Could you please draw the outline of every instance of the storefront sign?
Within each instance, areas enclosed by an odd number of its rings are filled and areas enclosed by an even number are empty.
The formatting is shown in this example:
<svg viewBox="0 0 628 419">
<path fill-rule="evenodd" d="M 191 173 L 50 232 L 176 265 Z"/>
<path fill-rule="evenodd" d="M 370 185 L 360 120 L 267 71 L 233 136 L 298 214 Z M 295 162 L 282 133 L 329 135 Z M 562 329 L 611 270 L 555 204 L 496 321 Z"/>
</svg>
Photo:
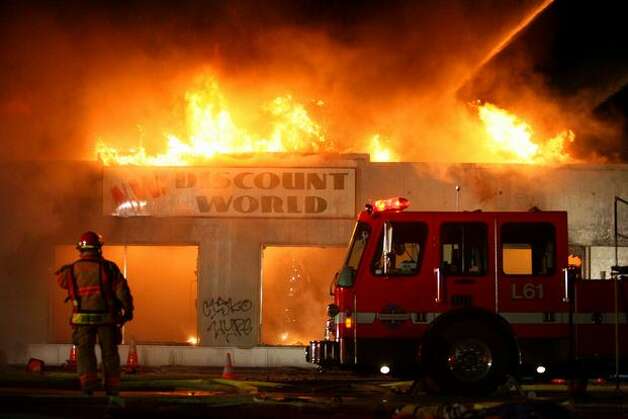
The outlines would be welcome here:
<svg viewBox="0 0 628 419">
<path fill-rule="evenodd" d="M 104 172 L 103 189 L 103 211 L 105 215 L 124 216 L 164 216 L 239 217 L 344 218 L 353 218 L 355 214 L 355 168 L 344 168 L 106 168 Z"/>
</svg>

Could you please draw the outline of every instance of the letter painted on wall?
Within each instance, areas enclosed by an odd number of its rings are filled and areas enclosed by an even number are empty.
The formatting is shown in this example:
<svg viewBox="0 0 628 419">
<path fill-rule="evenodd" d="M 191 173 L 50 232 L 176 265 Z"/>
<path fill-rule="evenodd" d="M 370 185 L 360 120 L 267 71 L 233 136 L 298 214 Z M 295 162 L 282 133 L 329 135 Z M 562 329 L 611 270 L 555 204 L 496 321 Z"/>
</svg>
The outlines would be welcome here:
<svg viewBox="0 0 628 419">
<path fill-rule="evenodd" d="M 224 217 L 305 218 L 353 218 L 355 214 L 355 178 L 355 168 L 167 168 L 120 167 L 116 168 L 105 168 L 103 182 L 103 214 L 125 217 L 132 216 L 156 216 L 161 217 L 178 216 Z"/>
<path fill-rule="evenodd" d="M 253 305 L 251 301 L 247 299 L 238 299 L 219 297 L 214 297 L 203 301 L 201 307 L 204 321 L 203 322 L 205 330 L 209 335 L 210 339 L 219 344 L 233 344 L 251 335 L 253 331 Z"/>
</svg>

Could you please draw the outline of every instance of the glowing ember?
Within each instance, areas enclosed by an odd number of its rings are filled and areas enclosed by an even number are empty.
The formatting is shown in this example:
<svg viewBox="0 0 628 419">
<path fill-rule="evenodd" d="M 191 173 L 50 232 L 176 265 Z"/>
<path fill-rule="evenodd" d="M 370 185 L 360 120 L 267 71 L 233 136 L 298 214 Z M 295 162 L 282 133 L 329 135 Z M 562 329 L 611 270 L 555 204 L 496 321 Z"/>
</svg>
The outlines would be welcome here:
<svg viewBox="0 0 628 419">
<path fill-rule="evenodd" d="M 384 141 L 378 133 L 372 136 L 368 147 L 371 161 L 378 162 L 383 162 L 398 161 L 399 159 L 397 155 L 387 146 Z"/>
<path fill-rule="evenodd" d="M 575 136 L 571 130 L 566 130 L 543 142 L 533 141 L 534 133 L 530 125 L 513 114 L 490 103 L 485 104 L 478 106 L 478 113 L 490 140 L 489 147 L 510 162 L 527 163 L 563 163 L 573 160 L 564 149 L 566 142 L 574 142 Z"/>
<path fill-rule="evenodd" d="M 192 345 L 197 345 L 199 344 L 199 340 L 198 337 L 192 336 L 191 336 L 187 339 L 187 343 L 191 344 Z"/>
</svg>

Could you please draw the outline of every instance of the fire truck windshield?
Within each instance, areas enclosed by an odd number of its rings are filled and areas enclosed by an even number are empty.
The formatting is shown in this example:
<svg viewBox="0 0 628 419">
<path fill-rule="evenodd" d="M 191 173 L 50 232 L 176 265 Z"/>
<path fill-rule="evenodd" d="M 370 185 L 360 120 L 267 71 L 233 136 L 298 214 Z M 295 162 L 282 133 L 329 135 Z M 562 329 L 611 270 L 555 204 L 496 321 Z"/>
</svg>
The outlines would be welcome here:
<svg viewBox="0 0 628 419">
<path fill-rule="evenodd" d="M 366 247 L 370 233 L 370 226 L 366 223 L 362 222 L 358 222 L 354 230 L 348 254 L 345 262 L 345 266 L 350 268 L 354 271 L 356 271 L 359 265 L 363 253 Z"/>
</svg>

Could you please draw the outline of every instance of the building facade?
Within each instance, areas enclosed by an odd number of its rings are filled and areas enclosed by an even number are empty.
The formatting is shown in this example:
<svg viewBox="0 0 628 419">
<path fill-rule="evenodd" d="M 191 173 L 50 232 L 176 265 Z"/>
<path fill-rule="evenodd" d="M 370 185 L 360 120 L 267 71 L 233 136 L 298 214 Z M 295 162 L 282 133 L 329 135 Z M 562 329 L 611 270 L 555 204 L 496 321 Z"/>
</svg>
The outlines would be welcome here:
<svg viewBox="0 0 628 419">
<path fill-rule="evenodd" d="M 306 273 L 295 260 L 282 263 L 281 248 L 302 249 L 301 255 L 313 255 L 307 266 L 319 266 L 332 273 L 326 279 L 309 278 L 321 291 L 321 302 L 328 297 L 325 288 L 338 268 L 356 216 L 366 201 L 400 195 L 410 200 L 410 210 L 459 211 L 526 211 L 535 207 L 541 210 L 567 210 L 569 219 L 569 238 L 572 252 L 584 258 L 585 278 L 605 277 L 614 260 L 614 196 L 628 198 L 628 165 L 580 165 L 550 166 L 410 163 L 372 163 L 365 155 L 289 156 L 251 163 L 230 161 L 209 167 L 181 168 L 105 168 L 95 162 L 14 162 L 1 165 L 3 239 L 0 244 L 1 268 L 0 314 L 6 320 L 0 332 L 0 363 L 24 363 L 32 353 L 28 345 L 65 343 L 62 295 L 54 288 L 55 266 L 73 256 L 72 246 L 81 232 L 92 229 L 102 234 L 116 261 L 126 270 L 140 306 L 152 306 L 150 315 L 144 316 L 141 343 L 186 344 L 186 339 L 159 338 L 161 318 L 182 318 L 194 343 L 202 347 L 254 348 L 282 344 L 264 332 L 282 311 L 266 314 L 283 303 L 263 284 L 270 268 L 265 255 L 274 254 L 276 264 L 294 264 L 293 269 L 282 273 L 295 280 Z M 168 289 L 171 277 L 181 270 L 189 274 L 178 287 Z M 628 208 L 619 212 L 618 223 L 626 234 L 628 230 Z M 628 264 L 628 242 L 619 250 L 620 263 Z M 314 249 L 329 249 L 329 253 L 316 253 Z M 310 305 L 320 305 L 313 296 Z"/>
</svg>

